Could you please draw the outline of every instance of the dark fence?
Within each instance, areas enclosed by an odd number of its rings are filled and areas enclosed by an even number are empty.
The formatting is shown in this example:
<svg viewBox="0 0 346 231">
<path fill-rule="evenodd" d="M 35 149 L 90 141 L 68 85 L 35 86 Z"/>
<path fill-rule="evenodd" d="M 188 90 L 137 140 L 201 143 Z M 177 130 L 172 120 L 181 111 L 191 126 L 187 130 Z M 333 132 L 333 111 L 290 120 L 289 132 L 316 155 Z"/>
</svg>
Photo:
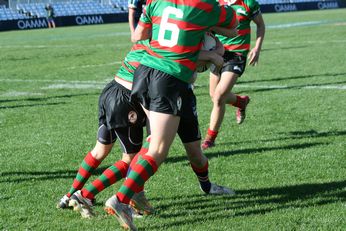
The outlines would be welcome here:
<svg viewBox="0 0 346 231">
<path fill-rule="evenodd" d="M 56 17 L 54 20 L 57 27 L 68 26 L 83 25 L 104 24 L 109 23 L 126 22 L 128 21 L 128 17 L 127 13 L 123 13 L 119 14 L 112 14 L 90 15 L 70 16 L 60 17 Z M 0 21 L 0 31 L 13 30 L 38 29 L 41 28 L 47 28 L 48 24 L 46 18 L 33 18 L 31 19 L 24 19 L 16 20 Z"/>
<path fill-rule="evenodd" d="M 287 12 L 307 10 L 322 10 L 327 9 L 346 8 L 346 0 L 333 0 L 331 1 L 302 2 L 298 3 L 276 4 L 269 4 L 261 5 L 261 9 L 263 13 L 276 12 Z M 84 25 L 101 24 L 123 22 L 127 22 L 128 18 L 127 13 L 122 13 L 120 14 L 112 14 L 90 15 L 71 16 L 59 17 L 55 17 L 55 22 L 57 27 L 65 26 Z M 35 18 L 31 19 L 24 19 L 16 20 L 0 21 L 0 31 L 13 30 L 38 29 L 41 28 L 47 28 L 48 26 L 47 20 L 44 18 Z"/>
<path fill-rule="evenodd" d="M 346 6 L 346 1 L 344 0 L 337 0 L 333 1 L 326 1 L 306 2 L 278 4 L 271 4 L 261 5 L 261 11 L 265 13 L 274 12 L 290 12 L 294 11 L 313 10 L 319 10 L 330 9 L 345 8 Z"/>
</svg>

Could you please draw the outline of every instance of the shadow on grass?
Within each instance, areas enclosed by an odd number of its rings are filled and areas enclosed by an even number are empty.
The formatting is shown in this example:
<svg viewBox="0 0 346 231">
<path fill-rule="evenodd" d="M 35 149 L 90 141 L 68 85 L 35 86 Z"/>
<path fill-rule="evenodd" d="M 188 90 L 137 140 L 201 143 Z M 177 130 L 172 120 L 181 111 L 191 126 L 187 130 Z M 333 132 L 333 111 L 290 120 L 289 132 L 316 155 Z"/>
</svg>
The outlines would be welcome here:
<svg viewBox="0 0 346 231">
<path fill-rule="evenodd" d="M 48 103 L 32 104 L 21 105 L 5 106 L 0 106 L 0 110 L 3 109 L 9 109 L 18 108 L 31 107 L 46 106 L 53 106 L 62 104 L 66 104 L 66 102 L 59 102 L 54 103 Z"/>
<path fill-rule="evenodd" d="M 162 218 L 161 225 L 148 225 L 145 230 L 184 226 L 187 224 L 201 224 L 201 221 L 218 224 L 217 220 L 230 219 L 233 217 L 238 217 L 264 214 L 275 211 L 296 208 L 303 208 L 314 207 L 337 202 L 346 202 L 346 193 L 344 189 L 346 186 L 346 180 L 321 183 L 314 183 L 265 188 L 258 188 L 242 190 L 237 190 L 237 195 L 232 197 L 222 196 L 188 195 L 179 195 L 172 197 L 154 198 L 150 198 L 154 205 L 157 203 L 157 217 Z M 163 219 L 170 219 L 174 217 L 174 221 L 166 221 Z"/>
<path fill-rule="evenodd" d="M 75 170 L 40 171 L 20 171 L 0 172 L 0 183 L 18 183 L 28 181 L 39 180 L 39 181 L 55 179 L 66 179 L 70 178 L 72 181 L 75 176 L 78 170 L 77 165 Z M 292 150 L 309 148 L 315 146 L 319 145 L 323 145 L 326 143 L 319 143 L 314 143 L 297 144 L 275 147 L 270 147 L 254 148 L 235 150 L 226 151 L 222 152 L 208 153 L 206 155 L 209 159 L 218 157 L 223 156 L 227 156 L 243 154 L 264 153 L 268 151 L 283 150 Z M 184 152 L 181 156 L 176 156 L 167 158 L 165 162 L 167 164 L 172 163 L 185 162 L 188 160 Z M 110 166 L 106 166 L 97 168 L 93 174 L 97 176 L 102 174 L 102 172 Z"/>
<path fill-rule="evenodd" d="M 73 180 L 77 173 L 78 169 L 77 168 L 80 166 L 76 166 L 76 169 L 74 171 L 68 170 L 46 171 L 22 171 L 4 172 L 0 172 L 0 183 L 18 183 L 35 180 L 36 181 L 40 181 L 56 179 L 69 179 Z M 95 170 L 93 174 L 95 176 L 101 175 L 109 166 L 103 166 L 105 167 L 100 167 Z"/>
<path fill-rule="evenodd" d="M 255 83 L 262 82 L 272 82 L 283 81 L 301 79 L 307 79 L 315 77 L 324 77 L 328 76 L 332 77 L 346 75 L 346 73 L 323 73 L 323 74 L 305 75 L 291 76 L 278 78 L 268 79 L 252 80 L 248 80 L 242 81 L 236 84 L 242 85 L 241 84 Z"/>
<path fill-rule="evenodd" d="M 322 87 L 326 87 L 331 85 L 344 84 L 346 83 L 346 81 L 340 81 L 338 82 L 325 83 L 317 84 L 309 84 L 299 85 L 287 86 L 269 87 L 259 88 L 251 90 L 250 89 L 245 91 L 238 91 L 237 94 L 248 93 L 262 92 L 278 90 L 285 90 L 298 89 L 307 88 Z"/>
<path fill-rule="evenodd" d="M 67 98 L 77 97 L 82 96 L 99 95 L 101 93 L 97 92 L 99 93 L 94 92 L 96 93 L 90 93 L 72 94 L 58 95 L 54 96 L 40 97 L 33 97 L 18 99 L 12 99 L 0 100 L 0 103 L 15 102 L 19 102 L 28 101 L 32 102 L 44 101 L 52 99 Z"/>
<path fill-rule="evenodd" d="M 261 142 L 268 142 L 279 141 L 299 139 L 306 138 L 316 138 L 331 137 L 344 136 L 346 135 L 346 131 L 329 131 L 321 132 L 314 130 L 308 130 L 306 131 L 296 131 L 288 132 L 288 136 L 275 138 L 267 139 L 260 139 L 256 141 Z M 251 142 L 253 142 L 249 140 L 244 140 L 240 141 L 224 142 L 217 143 L 218 146 L 235 145 L 241 144 L 245 144 Z M 287 135 L 287 133 L 277 133 L 280 134 Z"/>
</svg>

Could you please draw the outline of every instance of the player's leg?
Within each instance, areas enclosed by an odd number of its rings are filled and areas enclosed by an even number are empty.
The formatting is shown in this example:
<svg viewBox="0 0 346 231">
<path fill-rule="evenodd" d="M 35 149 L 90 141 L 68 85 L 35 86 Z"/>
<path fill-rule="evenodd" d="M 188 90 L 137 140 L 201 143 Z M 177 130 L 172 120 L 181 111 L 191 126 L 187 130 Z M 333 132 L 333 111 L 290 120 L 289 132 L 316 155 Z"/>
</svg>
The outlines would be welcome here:
<svg viewBox="0 0 346 231">
<path fill-rule="evenodd" d="M 115 134 L 108 130 L 103 123 L 98 130 L 98 139 L 95 146 L 84 158 L 79 168 L 75 178 L 68 193 L 61 198 L 57 205 L 57 208 L 61 208 L 63 209 L 69 207 L 69 201 L 72 195 L 83 187 L 93 172 L 110 152 L 113 146 L 113 144 L 116 138 Z"/>
<path fill-rule="evenodd" d="M 208 161 L 207 157 L 203 153 L 201 147 L 201 138 L 198 120 L 197 111 L 196 98 L 192 90 L 190 90 L 188 95 L 191 100 L 187 101 L 191 103 L 189 105 L 183 104 L 184 113 L 181 117 L 180 122 L 178 129 L 178 134 L 184 146 L 189 160 L 192 168 L 198 179 L 202 191 L 208 194 L 230 194 L 235 193 L 226 187 L 216 185 L 210 182 L 209 178 L 208 165 Z"/>
<path fill-rule="evenodd" d="M 140 149 L 142 144 L 143 134 L 143 127 L 140 125 L 136 126 L 114 128 L 114 132 L 120 143 L 123 153 L 122 159 L 118 161 L 108 168 L 95 180 L 93 182 L 71 197 L 71 200 L 76 199 L 73 203 L 76 209 L 80 212 L 83 217 L 89 217 L 93 215 L 92 208 L 93 202 L 97 194 L 101 192 L 106 188 L 110 186 L 115 183 L 121 179 L 125 178 L 131 161 L 135 155 Z"/>
<path fill-rule="evenodd" d="M 132 197 L 157 170 L 160 165 L 165 159 L 168 154 L 169 149 L 173 141 L 179 124 L 181 111 L 181 105 L 184 100 L 184 94 L 187 90 L 187 84 L 166 73 L 141 65 L 136 69 L 135 76 L 135 80 L 133 86 L 131 98 L 139 100 L 145 108 L 149 110 L 149 117 L 151 133 L 151 142 L 147 154 L 139 158 L 125 181 L 111 201 L 110 205 L 113 209 L 115 215 L 121 226 L 128 228 L 135 229 L 131 215 L 131 211 L 128 205 Z"/>
<path fill-rule="evenodd" d="M 229 102 L 235 99 L 232 99 L 233 95 L 229 93 L 232 88 L 236 82 L 237 78 L 237 75 L 231 72 L 223 72 L 219 81 L 214 91 L 213 96 L 213 106 L 212 111 L 210 117 L 210 122 L 208 130 L 205 139 L 202 144 L 202 148 L 205 149 L 209 148 L 213 146 L 219 130 L 221 126 L 225 112 L 225 106 L 226 102 Z M 211 79 L 215 78 L 214 74 L 211 73 Z"/>
</svg>

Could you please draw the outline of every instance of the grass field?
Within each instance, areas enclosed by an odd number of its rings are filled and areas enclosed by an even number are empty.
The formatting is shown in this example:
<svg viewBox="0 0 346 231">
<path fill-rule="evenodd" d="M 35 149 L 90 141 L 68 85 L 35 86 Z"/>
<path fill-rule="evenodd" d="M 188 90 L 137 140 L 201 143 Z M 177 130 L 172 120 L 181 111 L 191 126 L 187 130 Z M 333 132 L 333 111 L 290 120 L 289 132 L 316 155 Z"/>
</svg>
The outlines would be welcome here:
<svg viewBox="0 0 346 231">
<path fill-rule="evenodd" d="M 146 186 L 147 195 L 157 210 L 157 214 L 134 221 L 140 230 L 346 230 L 346 22 L 346 9 L 314 11 L 263 15 L 268 27 L 259 66 L 249 67 L 234 89 L 237 93 L 250 95 L 252 99 L 248 109 L 246 121 L 240 126 L 235 123 L 235 108 L 228 108 L 216 147 L 205 152 L 209 159 L 211 180 L 234 188 L 238 194 L 234 197 L 221 196 L 217 197 L 205 196 L 200 192 L 197 181 L 189 166 L 179 139 L 175 141 L 167 160 Z M 103 203 L 120 187 L 119 183 L 98 195 L 95 218 L 86 220 L 71 210 L 59 210 L 55 208 L 57 200 L 68 191 L 82 158 L 94 146 L 97 127 L 97 102 L 100 91 L 118 69 L 122 60 L 131 47 L 127 23 L 105 25 L 59 28 L 51 30 L 0 32 L 0 230 L 119 230 L 116 220 L 103 212 Z M 195 91 L 197 97 L 201 130 L 203 135 L 208 127 L 211 102 L 209 98 L 207 72 L 199 77 Z M 120 148 L 117 144 L 115 149 L 96 172 L 96 176 L 120 157 Z"/>
</svg>

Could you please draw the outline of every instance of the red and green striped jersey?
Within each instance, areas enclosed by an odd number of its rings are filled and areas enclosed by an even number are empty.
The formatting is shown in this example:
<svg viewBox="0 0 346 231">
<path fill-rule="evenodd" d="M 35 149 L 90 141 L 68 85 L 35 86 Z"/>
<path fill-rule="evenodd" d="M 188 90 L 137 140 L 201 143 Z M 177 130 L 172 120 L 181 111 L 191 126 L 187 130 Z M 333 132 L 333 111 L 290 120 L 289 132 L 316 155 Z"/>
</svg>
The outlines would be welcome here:
<svg viewBox="0 0 346 231">
<path fill-rule="evenodd" d="M 145 55 L 141 61 L 142 64 L 169 74 L 183 81 L 188 82 L 196 68 L 196 62 L 201 46 L 201 42 L 204 36 L 204 32 L 213 26 L 217 25 L 222 27 L 231 28 L 236 21 L 236 16 L 234 11 L 231 7 L 225 6 L 220 6 L 218 2 L 214 0 L 148 0 L 146 7 L 139 23 L 141 26 L 152 29 L 152 37 L 150 43 L 150 51 Z"/>
<path fill-rule="evenodd" d="M 148 48 L 149 44 L 149 40 L 141 40 L 143 41 L 139 41 L 134 45 L 133 45 L 130 51 L 126 56 L 119 70 L 116 75 L 116 77 L 120 78 L 128 82 L 133 82 L 134 74 L 134 72 L 139 65 L 141 60 L 145 53 L 147 53 Z"/>
<path fill-rule="evenodd" d="M 250 49 L 251 33 L 251 29 L 250 24 L 252 19 L 260 13 L 260 8 L 258 2 L 255 0 L 237 0 L 231 5 L 237 14 L 237 18 L 239 23 L 237 28 L 238 32 L 238 36 L 231 38 L 226 37 L 221 35 L 217 35 L 220 41 L 224 44 L 225 50 L 227 50 L 241 53 L 246 56 Z"/>
</svg>

